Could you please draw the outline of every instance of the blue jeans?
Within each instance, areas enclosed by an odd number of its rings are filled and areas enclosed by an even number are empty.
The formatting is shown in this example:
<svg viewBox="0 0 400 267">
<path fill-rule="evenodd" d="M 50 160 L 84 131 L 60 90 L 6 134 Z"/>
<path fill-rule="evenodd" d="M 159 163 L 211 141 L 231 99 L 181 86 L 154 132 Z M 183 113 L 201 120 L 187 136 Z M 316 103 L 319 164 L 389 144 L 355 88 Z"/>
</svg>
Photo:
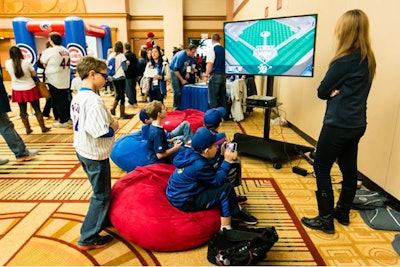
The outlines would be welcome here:
<svg viewBox="0 0 400 267">
<path fill-rule="evenodd" d="M 227 108 L 226 103 L 226 75 L 224 74 L 211 74 L 208 84 L 208 97 L 209 107 L 212 108 L 222 107 Z"/>
<path fill-rule="evenodd" d="M 111 175 L 109 159 L 101 160 L 90 160 L 76 153 L 79 160 L 83 168 L 87 175 L 92 187 L 93 193 L 90 201 L 89 208 L 81 228 L 81 236 L 78 242 L 79 245 L 91 245 L 98 241 L 100 237 L 99 234 L 107 222 L 108 218 L 107 215 L 110 203 L 111 185 Z"/>
<path fill-rule="evenodd" d="M 176 137 L 177 139 L 181 140 L 185 143 L 192 139 L 193 133 L 191 129 L 190 125 L 188 121 L 184 121 L 177 126 L 179 127 L 177 127 L 169 133 L 169 136 L 172 138 Z"/>
<path fill-rule="evenodd" d="M 173 91 L 173 108 L 174 110 L 182 108 L 181 107 L 182 88 L 183 87 L 179 80 L 174 73 L 174 71 L 171 71 L 171 83 Z"/>
<path fill-rule="evenodd" d="M 358 144 L 361 138 L 365 134 L 366 127 L 357 128 L 353 129 L 332 127 L 324 125 L 321 131 L 317 144 L 315 158 L 313 166 L 316 175 L 318 191 L 323 190 L 332 190 L 332 186 L 330 173 L 332 166 L 336 159 L 338 160 L 338 164 L 343 176 L 342 187 L 346 187 L 350 190 L 356 190 L 357 186 L 357 166 Z"/>
<path fill-rule="evenodd" d="M 29 151 L 27 149 L 25 144 L 19 135 L 15 130 L 13 123 L 9 120 L 7 113 L 3 112 L 5 113 L 0 113 L 0 132 L 2 136 L 11 150 L 15 155 L 16 159 L 21 158 L 29 155 Z"/>
</svg>

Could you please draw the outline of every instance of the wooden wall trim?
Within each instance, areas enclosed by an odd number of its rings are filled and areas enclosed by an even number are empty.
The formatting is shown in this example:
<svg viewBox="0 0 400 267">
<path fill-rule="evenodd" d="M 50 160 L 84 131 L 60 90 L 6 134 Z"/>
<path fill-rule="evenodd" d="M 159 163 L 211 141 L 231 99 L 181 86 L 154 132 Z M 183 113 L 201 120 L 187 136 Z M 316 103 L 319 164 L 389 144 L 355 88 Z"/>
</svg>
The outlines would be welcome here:
<svg viewBox="0 0 400 267">
<path fill-rule="evenodd" d="M 0 37 L 7 38 L 14 38 L 14 34 L 13 29 L 0 28 Z"/>
<path fill-rule="evenodd" d="M 220 21 L 220 20 L 224 21 L 226 20 L 226 16 L 185 16 L 183 17 L 184 21 Z"/>
<path fill-rule="evenodd" d="M 243 0 L 237 9 L 233 12 L 233 16 L 235 17 L 239 12 L 249 1 L 250 0 Z"/>
<path fill-rule="evenodd" d="M 164 38 L 164 30 L 162 29 L 131 29 L 128 34 L 129 34 L 129 39 L 135 38 L 136 39 L 146 39 L 146 35 L 149 31 L 153 32 L 156 37 L 156 39 L 160 39 Z"/>
<path fill-rule="evenodd" d="M 163 16 L 130 16 L 129 20 L 136 20 L 153 21 L 163 21 Z"/>
</svg>

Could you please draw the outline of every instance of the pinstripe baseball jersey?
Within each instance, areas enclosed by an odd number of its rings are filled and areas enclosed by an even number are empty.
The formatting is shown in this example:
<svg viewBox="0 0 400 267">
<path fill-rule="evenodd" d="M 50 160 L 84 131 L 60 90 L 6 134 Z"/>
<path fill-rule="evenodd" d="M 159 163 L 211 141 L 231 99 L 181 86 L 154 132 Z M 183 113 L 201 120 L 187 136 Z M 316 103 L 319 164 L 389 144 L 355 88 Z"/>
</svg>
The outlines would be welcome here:
<svg viewBox="0 0 400 267">
<path fill-rule="evenodd" d="M 103 160 L 109 158 L 114 141 L 114 137 L 101 137 L 109 132 L 110 125 L 113 119 L 100 96 L 88 88 L 81 88 L 76 95 L 72 99 L 70 112 L 74 131 L 74 140 L 73 145 L 75 148 L 77 153 L 86 158 L 94 160 Z"/>
</svg>

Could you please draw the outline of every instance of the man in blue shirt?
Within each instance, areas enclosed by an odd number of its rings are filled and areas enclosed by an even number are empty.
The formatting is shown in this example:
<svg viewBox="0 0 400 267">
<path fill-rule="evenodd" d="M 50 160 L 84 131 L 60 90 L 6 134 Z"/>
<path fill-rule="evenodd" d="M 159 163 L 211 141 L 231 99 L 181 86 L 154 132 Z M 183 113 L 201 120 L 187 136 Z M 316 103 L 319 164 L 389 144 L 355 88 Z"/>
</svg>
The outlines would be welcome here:
<svg viewBox="0 0 400 267">
<path fill-rule="evenodd" d="M 170 64 L 171 72 L 171 79 L 173 91 L 173 110 L 180 110 L 181 103 L 182 87 L 186 84 L 188 84 L 188 81 L 192 72 L 192 65 L 197 65 L 197 61 L 194 57 L 196 53 L 197 49 L 197 45 L 190 44 L 186 49 L 178 52 L 175 55 L 172 59 Z"/>
</svg>

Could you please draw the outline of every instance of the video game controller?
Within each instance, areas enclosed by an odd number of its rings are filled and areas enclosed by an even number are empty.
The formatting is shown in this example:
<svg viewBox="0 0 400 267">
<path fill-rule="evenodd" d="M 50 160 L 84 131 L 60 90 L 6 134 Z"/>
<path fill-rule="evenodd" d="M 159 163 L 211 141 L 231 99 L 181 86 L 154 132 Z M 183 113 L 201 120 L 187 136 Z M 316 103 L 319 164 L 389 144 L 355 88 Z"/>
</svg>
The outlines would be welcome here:
<svg viewBox="0 0 400 267">
<path fill-rule="evenodd" d="M 183 142 L 181 140 L 177 139 L 176 138 L 173 142 L 174 146 L 176 144 L 182 144 Z"/>
</svg>

